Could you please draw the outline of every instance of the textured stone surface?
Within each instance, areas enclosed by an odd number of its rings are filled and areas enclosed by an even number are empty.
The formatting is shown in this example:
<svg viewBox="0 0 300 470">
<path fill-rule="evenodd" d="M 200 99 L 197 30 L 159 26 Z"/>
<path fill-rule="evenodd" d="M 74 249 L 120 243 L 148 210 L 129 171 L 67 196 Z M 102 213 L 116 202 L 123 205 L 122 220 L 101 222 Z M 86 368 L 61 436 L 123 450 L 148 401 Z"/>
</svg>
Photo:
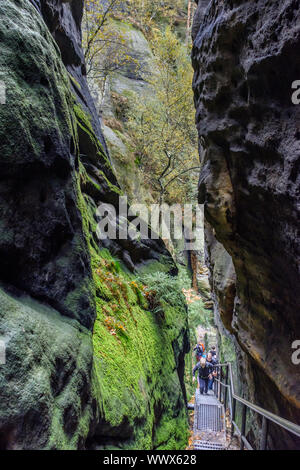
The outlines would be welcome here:
<svg viewBox="0 0 300 470">
<path fill-rule="evenodd" d="M 91 331 L 96 314 L 88 243 L 84 236 L 82 214 L 79 206 L 77 136 L 70 80 L 61 60 L 58 49 L 42 18 L 29 1 L 2 1 L 0 7 L 0 33 L 1 49 L 0 68 L 7 87 L 7 103 L 0 107 L 0 221 L 0 277 L 2 285 L 0 296 L 0 335 L 6 346 L 6 363 L 0 367 L 1 398 L 0 409 L 0 444 L 2 449 L 83 448 L 93 413 L 90 393 L 93 356 Z"/>
<path fill-rule="evenodd" d="M 219 322 L 220 317 L 224 326 L 228 333 L 233 333 L 232 320 L 236 290 L 236 277 L 234 268 L 231 257 L 226 251 L 222 244 L 215 239 L 212 228 L 206 222 L 206 237 L 207 259 L 207 264 L 209 268 L 211 276 L 210 275 L 212 293 L 214 302 L 216 322 L 217 326 Z"/>
<path fill-rule="evenodd" d="M 141 96 L 145 99 L 154 92 L 148 81 L 150 72 L 155 66 L 154 58 L 149 43 L 143 33 L 132 24 L 112 21 L 112 28 L 121 33 L 128 54 L 132 60 L 127 66 L 120 69 L 117 73 L 107 77 L 103 99 L 99 81 L 89 78 L 89 82 L 98 112 L 106 125 L 101 125 L 120 186 L 130 199 L 130 203 L 152 202 L 152 197 L 148 188 L 145 188 L 144 181 L 139 172 L 136 163 L 136 157 L 133 151 L 133 143 L 124 128 L 124 124 L 128 118 L 127 114 L 130 108 L 130 101 Z"/>
<path fill-rule="evenodd" d="M 0 79 L 4 78 L 7 89 L 7 103 L 0 108 L 0 340 L 5 342 L 7 363 L 0 366 L 0 449 L 85 449 L 87 437 L 93 443 L 95 431 L 106 439 L 106 433 L 114 435 L 113 446 L 124 447 L 124 431 L 131 446 L 135 445 L 138 436 L 145 434 L 144 446 L 167 446 L 171 442 L 184 445 L 184 434 L 187 418 L 184 405 L 183 360 L 187 347 L 186 311 L 182 311 L 182 324 L 174 327 L 172 315 L 163 326 L 167 333 L 161 336 L 153 314 L 151 318 L 153 331 L 157 332 L 155 346 L 161 358 L 168 345 L 168 376 L 161 375 L 151 384 L 144 382 L 150 397 L 143 405 L 147 410 L 143 419 L 135 421 L 129 414 L 134 408 L 136 391 L 119 379 L 119 384 L 123 398 L 123 425 L 116 425 L 108 419 L 107 404 L 101 392 L 106 375 L 117 367 L 113 360 L 101 359 L 101 373 L 95 374 L 100 351 L 93 351 L 94 321 L 102 322 L 106 315 L 105 309 L 110 299 L 115 309 L 120 286 L 115 287 L 115 295 L 107 288 L 103 298 L 104 281 L 99 284 L 97 273 L 103 248 L 96 236 L 97 219 L 95 212 L 101 202 L 111 203 L 117 208 L 120 189 L 110 163 L 96 110 L 87 86 L 82 52 L 80 27 L 83 2 L 78 0 L 2 0 L 0 6 Z M 140 243 L 137 239 L 104 243 L 106 247 L 123 261 L 122 269 L 127 277 L 123 287 L 125 294 L 129 289 L 128 284 L 136 277 L 132 273 L 138 266 L 149 267 L 152 262 L 165 263 L 165 269 L 176 274 L 176 269 L 162 241 Z M 138 335 L 144 335 L 137 320 L 132 318 L 131 306 L 124 301 L 122 314 L 130 316 Z M 154 342 L 154 338 L 146 335 L 140 347 L 144 355 Z M 167 410 L 172 427 L 162 421 L 159 413 Z M 142 364 L 142 373 L 146 378 L 152 368 Z M 118 341 L 104 328 L 106 340 Z M 150 313 L 144 305 L 143 315 L 149 321 Z M 132 286 L 135 307 L 138 302 L 138 295 Z M 184 431 L 176 436 L 178 424 Z M 175 395 L 170 384 L 177 387 Z M 136 361 L 141 352 L 137 348 Z M 122 375 L 122 367 L 115 373 Z M 162 399 L 165 405 L 159 409 Z"/>
<path fill-rule="evenodd" d="M 93 353 L 90 332 L 75 321 L 62 316 L 56 311 L 21 293 L 13 293 L 0 288 L 0 338 L 6 343 L 6 364 L 0 367 L 1 402 L 0 407 L 0 450 L 39 449 L 66 449 L 83 448 L 92 415 L 90 387 Z"/>
<path fill-rule="evenodd" d="M 291 362 L 292 342 L 300 336 L 299 300 L 299 164 L 300 152 L 299 129 L 300 107 L 291 103 L 291 83 L 300 77 L 299 45 L 300 41 L 300 2 L 289 0 L 278 2 L 262 0 L 255 1 L 227 1 L 199 2 L 193 31 L 194 43 L 192 57 L 195 71 L 194 82 L 197 127 L 199 132 L 202 167 L 199 186 L 200 202 L 205 203 L 205 216 L 215 233 L 215 237 L 232 258 L 237 278 L 235 303 L 230 327 L 233 331 L 241 348 L 246 352 L 252 377 L 249 376 L 251 398 L 263 406 L 296 422 L 300 419 L 300 368 Z M 278 445 L 291 447 L 298 445 L 286 436 L 282 438 L 272 432 Z M 224 316 L 224 323 L 230 322 L 230 311 Z"/>
<path fill-rule="evenodd" d="M 0 186 L 0 274 L 1 280 L 26 291 L 35 297 L 44 300 L 66 315 L 78 318 L 83 325 L 91 327 L 94 319 L 94 311 L 92 293 L 89 281 L 91 273 L 86 242 L 83 237 L 81 213 L 78 208 L 75 145 L 73 106 L 74 101 L 70 89 L 70 81 L 58 54 L 57 47 L 43 21 L 29 1 L 17 2 L 1 2 L 0 9 L 1 19 L 1 50 L 0 65 L 7 89 L 7 104 L 0 107 L 0 128 L 1 144 L 0 165 L 1 169 Z"/>
</svg>

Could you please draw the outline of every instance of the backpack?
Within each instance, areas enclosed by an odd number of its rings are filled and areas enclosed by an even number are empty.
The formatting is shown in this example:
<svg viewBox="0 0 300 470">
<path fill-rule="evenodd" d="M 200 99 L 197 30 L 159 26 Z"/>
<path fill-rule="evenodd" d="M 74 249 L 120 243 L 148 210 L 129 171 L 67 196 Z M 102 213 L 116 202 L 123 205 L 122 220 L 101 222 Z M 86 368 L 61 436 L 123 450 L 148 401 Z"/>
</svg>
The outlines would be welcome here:
<svg viewBox="0 0 300 470">
<path fill-rule="evenodd" d="M 203 344 L 204 343 L 199 343 L 198 345 L 197 343 L 196 350 L 196 355 L 198 356 L 202 356 L 203 352 L 204 354 L 205 348 Z"/>
</svg>

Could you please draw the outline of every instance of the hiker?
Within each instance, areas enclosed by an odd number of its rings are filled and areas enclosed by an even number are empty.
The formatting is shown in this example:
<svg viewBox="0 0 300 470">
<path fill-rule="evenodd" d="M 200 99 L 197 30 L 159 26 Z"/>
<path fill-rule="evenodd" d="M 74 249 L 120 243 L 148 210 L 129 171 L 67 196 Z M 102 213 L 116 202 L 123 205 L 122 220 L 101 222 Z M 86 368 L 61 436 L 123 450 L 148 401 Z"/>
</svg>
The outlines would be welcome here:
<svg viewBox="0 0 300 470">
<path fill-rule="evenodd" d="M 216 351 L 216 347 L 214 346 L 213 345 L 210 351 L 210 352 L 212 355 L 212 357 L 215 357 L 217 355 Z"/>
<path fill-rule="evenodd" d="M 207 362 L 205 358 L 201 357 L 200 361 L 199 361 L 193 369 L 193 383 L 195 380 L 195 374 L 198 369 L 198 378 L 200 389 L 200 393 L 203 394 L 207 394 L 208 388 L 208 380 L 213 377 L 212 376 L 213 371 L 214 367 L 211 363 Z"/>
<path fill-rule="evenodd" d="M 210 351 L 207 355 L 206 361 L 213 366 L 217 365 L 217 361 L 216 356 L 212 356 L 212 354 Z M 208 390 L 213 390 L 213 387 L 214 379 L 217 374 L 216 370 L 215 372 L 214 370 L 211 375 L 212 375 L 210 379 L 209 377 L 208 384 Z"/>
<path fill-rule="evenodd" d="M 197 362 L 199 362 L 201 357 L 204 355 L 205 347 L 203 343 L 198 342 L 194 348 L 193 351 L 195 351 L 196 358 Z"/>
<path fill-rule="evenodd" d="M 217 360 L 215 356 L 214 357 L 210 351 L 209 353 L 208 353 L 206 358 L 207 362 L 212 363 L 210 364 L 215 365 L 217 364 Z"/>
</svg>

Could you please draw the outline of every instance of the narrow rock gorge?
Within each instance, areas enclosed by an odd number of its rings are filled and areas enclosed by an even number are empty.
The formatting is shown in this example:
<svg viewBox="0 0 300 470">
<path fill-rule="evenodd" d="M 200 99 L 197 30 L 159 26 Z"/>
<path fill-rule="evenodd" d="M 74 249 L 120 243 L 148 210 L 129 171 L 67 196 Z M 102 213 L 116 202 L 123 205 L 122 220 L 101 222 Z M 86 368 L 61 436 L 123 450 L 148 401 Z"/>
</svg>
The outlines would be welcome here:
<svg viewBox="0 0 300 470">
<path fill-rule="evenodd" d="M 195 72 L 193 85 L 196 109 L 196 122 L 199 134 L 201 163 L 199 186 L 199 202 L 205 205 L 207 251 L 212 277 L 216 315 L 235 338 L 238 354 L 242 355 L 240 375 L 245 395 L 258 404 L 294 422 L 300 422 L 300 367 L 292 363 L 292 343 L 300 337 L 299 300 L 299 169 L 300 147 L 299 134 L 300 108 L 292 103 L 292 83 L 300 77 L 299 43 L 300 39 L 299 21 L 300 5 L 298 1 L 287 0 L 280 2 L 266 1 L 199 1 L 194 22 L 192 59 Z M 299 446 L 299 439 L 286 435 L 280 435 L 272 428 L 272 441 L 291 448 Z"/>
<path fill-rule="evenodd" d="M 293 82 L 300 80 L 300 0 L 197 0 L 135 0 L 0 0 L 0 450 L 90 450 L 94 451 L 191 450 L 193 427 L 187 411 L 195 397 L 193 366 L 200 360 L 193 348 L 196 342 L 205 342 L 206 352 L 216 343 L 219 361 L 231 361 L 238 395 L 296 424 L 300 422 L 300 366 L 292 360 L 293 344 L 300 341 L 299 222 L 300 105 L 292 104 Z M 134 237 L 135 218 L 126 202 L 147 206 L 170 205 L 198 207 L 202 219 L 197 231 L 200 244 L 189 249 L 196 217 L 191 213 L 191 227 L 180 219 L 181 237 L 175 238 L 175 221 L 172 236 Z M 268 449 L 300 449 L 299 438 L 270 422 L 266 441 Z M 255 449 L 260 447 L 263 424 L 260 415 L 250 412 L 244 434 Z M 230 408 L 225 399 L 223 432 L 239 448 L 239 435 L 231 435 Z M 103 238 L 103 206 L 116 236 Z M 237 421 L 240 426 L 241 408 L 237 407 Z M 215 382 L 222 376 L 219 367 Z"/>
</svg>

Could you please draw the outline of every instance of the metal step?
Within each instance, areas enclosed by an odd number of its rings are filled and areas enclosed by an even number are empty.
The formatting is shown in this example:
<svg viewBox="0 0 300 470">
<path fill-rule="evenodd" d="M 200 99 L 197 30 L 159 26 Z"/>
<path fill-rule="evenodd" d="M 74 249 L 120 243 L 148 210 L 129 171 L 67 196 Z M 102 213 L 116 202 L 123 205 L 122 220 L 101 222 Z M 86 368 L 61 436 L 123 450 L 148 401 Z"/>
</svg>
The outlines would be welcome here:
<svg viewBox="0 0 300 470">
<path fill-rule="evenodd" d="M 224 407 L 213 394 L 201 395 L 197 389 L 196 393 L 194 409 L 194 435 L 193 448 L 196 450 L 221 450 L 225 449 L 226 439 L 225 412 Z"/>
<path fill-rule="evenodd" d="M 224 450 L 225 448 L 225 447 L 224 443 L 220 443 L 207 441 L 203 440 L 195 440 L 193 444 L 194 449 L 197 450 Z"/>
<path fill-rule="evenodd" d="M 223 405 L 205 404 L 196 404 L 195 409 L 194 430 L 195 434 L 198 431 L 210 431 L 219 432 L 223 431 L 225 427 Z"/>
</svg>

